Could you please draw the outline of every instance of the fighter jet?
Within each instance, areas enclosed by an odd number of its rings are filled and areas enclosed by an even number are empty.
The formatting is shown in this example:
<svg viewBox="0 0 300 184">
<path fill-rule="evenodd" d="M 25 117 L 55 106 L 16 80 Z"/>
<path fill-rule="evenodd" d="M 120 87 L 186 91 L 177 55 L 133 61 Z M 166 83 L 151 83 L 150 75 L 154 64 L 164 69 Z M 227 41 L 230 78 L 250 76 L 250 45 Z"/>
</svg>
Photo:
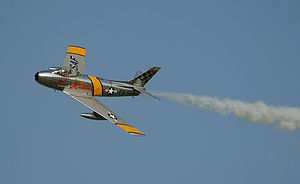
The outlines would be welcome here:
<svg viewBox="0 0 300 184">
<path fill-rule="evenodd" d="M 146 135 L 128 123 L 105 106 L 96 99 L 94 98 L 95 96 L 108 97 L 137 96 L 141 93 L 150 96 L 156 100 L 160 100 L 150 93 L 146 91 L 144 87 L 149 80 L 159 71 L 160 67 L 155 66 L 143 73 L 141 72 L 137 72 L 135 77 L 131 80 L 127 81 L 119 81 L 106 79 L 85 74 L 85 61 L 86 49 L 78 46 L 70 45 L 67 50 L 62 63 L 60 67 L 50 67 L 45 71 L 40 71 L 35 74 L 35 80 L 40 84 L 53 89 L 58 90 L 63 92 L 87 107 L 93 111 L 90 113 L 81 113 L 80 115 L 85 118 L 96 120 L 107 120 L 118 126 L 128 132 L 129 134 L 137 136 L 142 136 Z"/>
</svg>

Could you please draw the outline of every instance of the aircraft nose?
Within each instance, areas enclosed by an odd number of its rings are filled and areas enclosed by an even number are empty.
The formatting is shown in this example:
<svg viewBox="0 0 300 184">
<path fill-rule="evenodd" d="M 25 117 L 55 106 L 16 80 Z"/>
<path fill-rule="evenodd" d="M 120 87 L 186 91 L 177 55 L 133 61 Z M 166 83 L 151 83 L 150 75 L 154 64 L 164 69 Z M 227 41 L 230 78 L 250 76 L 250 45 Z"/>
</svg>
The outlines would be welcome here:
<svg viewBox="0 0 300 184">
<path fill-rule="evenodd" d="M 38 81 L 39 79 L 39 73 L 38 71 L 35 75 L 35 80 Z"/>
</svg>

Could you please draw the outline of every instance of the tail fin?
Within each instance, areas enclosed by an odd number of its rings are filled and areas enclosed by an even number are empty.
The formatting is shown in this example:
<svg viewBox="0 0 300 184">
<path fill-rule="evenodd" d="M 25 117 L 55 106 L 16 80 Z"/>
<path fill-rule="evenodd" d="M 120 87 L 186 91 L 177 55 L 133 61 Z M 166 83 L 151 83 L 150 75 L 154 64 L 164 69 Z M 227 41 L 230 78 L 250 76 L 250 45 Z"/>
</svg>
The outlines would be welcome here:
<svg viewBox="0 0 300 184">
<path fill-rule="evenodd" d="M 161 67 L 155 66 L 151 68 L 150 69 L 143 73 L 139 72 L 137 72 L 137 74 L 135 78 L 129 81 L 130 84 L 141 87 L 144 87 L 147 82 L 159 71 Z"/>
</svg>

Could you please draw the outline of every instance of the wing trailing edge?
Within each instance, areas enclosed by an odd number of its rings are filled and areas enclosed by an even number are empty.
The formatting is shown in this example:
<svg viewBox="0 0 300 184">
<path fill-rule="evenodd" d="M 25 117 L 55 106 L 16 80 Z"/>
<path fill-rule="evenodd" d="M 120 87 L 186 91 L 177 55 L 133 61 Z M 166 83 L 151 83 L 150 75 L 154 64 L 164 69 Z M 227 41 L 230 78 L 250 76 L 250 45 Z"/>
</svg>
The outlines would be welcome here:
<svg viewBox="0 0 300 184">
<path fill-rule="evenodd" d="M 145 136 L 145 134 L 140 131 L 133 126 L 128 123 L 120 117 L 114 113 L 112 111 L 97 100 L 90 94 L 78 93 L 76 93 L 76 91 L 72 89 L 64 89 L 63 92 L 79 102 L 89 108 L 94 111 L 101 116 L 119 127 L 128 132 L 129 134 L 137 136 Z"/>
</svg>

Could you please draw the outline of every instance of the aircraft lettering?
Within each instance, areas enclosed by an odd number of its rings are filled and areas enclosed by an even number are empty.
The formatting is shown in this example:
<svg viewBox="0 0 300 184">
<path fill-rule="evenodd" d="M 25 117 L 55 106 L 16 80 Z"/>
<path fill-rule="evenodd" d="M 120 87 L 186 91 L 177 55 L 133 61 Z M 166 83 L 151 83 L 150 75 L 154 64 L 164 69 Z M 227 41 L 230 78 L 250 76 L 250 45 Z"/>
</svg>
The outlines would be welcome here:
<svg viewBox="0 0 300 184">
<path fill-rule="evenodd" d="M 78 89 L 78 79 L 75 79 L 74 83 L 71 85 L 70 86 L 71 90 L 73 87 L 74 89 Z"/>
<path fill-rule="evenodd" d="M 57 83 L 53 80 L 51 83 L 51 86 L 55 86 L 56 84 Z"/>
<path fill-rule="evenodd" d="M 88 87 L 84 86 L 83 81 L 78 81 L 78 79 L 75 79 L 74 83 L 70 85 L 70 88 L 73 89 L 73 88 L 76 89 L 91 90 L 91 87 Z"/>
<path fill-rule="evenodd" d="M 65 78 L 61 80 L 61 84 L 63 84 L 69 79 Z"/>
<path fill-rule="evenodd" d="M 56 85 L 60 85 L 59 84 L 61 80 L 57 80 Z"/>
<path fill-rule="evenodd" d="M 76 57 L 70 56 L 70 65 L 69 66 L 73 69 L 77 70 L 78 72 L 78 66 L 79 68 L 78 64 L 79 62 L 74 58 Z"/>
<path fill-rule="evenodd" d="M 65 78 L 64 79 L 52 80 L 51 85 L 52 86 L 56 86 L 60 84 L 63 84 L 69 79 Z"/>
</svg>

